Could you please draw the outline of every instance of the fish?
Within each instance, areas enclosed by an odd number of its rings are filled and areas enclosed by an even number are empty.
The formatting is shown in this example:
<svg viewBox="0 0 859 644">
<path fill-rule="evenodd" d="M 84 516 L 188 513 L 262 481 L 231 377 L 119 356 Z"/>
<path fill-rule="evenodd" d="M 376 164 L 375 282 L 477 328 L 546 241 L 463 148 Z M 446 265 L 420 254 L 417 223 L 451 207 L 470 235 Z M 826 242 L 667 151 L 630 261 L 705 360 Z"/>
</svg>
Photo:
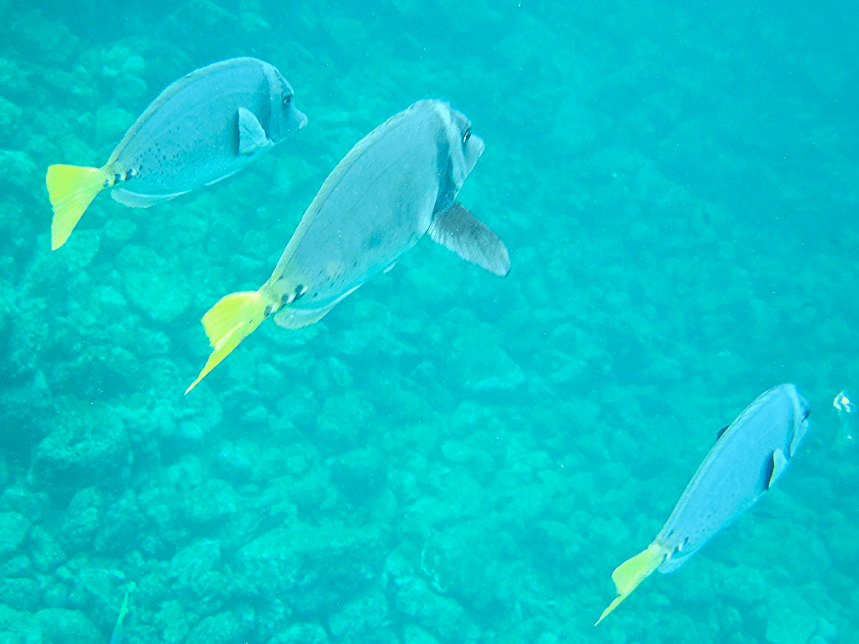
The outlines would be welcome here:
<svg viewBox="0 0 859 644">
<path fill-rule="evenodd" d="M 648 548 L 618 566 L 611 575 L 618 595 L 595 623 L 600 623 L 646 578 L 656 570 L 666 574 L 677 569 L 719 532 L 751 507 L 784 473 L 808 429 L 809 406 L 794 384 L 782 384 L 766 391 L 757 398 L 726 428 L 720 432 L 716 442 L 698 468 L 662 529 Z"/>
<path fill-rule="evenodd" d="M 330 173 L 304 214 L 268 280 L 256 291 L 233 293 L 221 298 L 201 319 L 212 349 L 206 364 L 186 394 L 266 319 L 273 315 L 277 325 L 291 330 L 316 323 L 341 301 L 374 276 L 390 269 L 424 234 L 466 259 L 497 275 L 506 276 L 511 268 L 508 250 L 496 234 L 455 199 L 485 148 L 483 141 L 472 133 L 471 122 L 447 103 L 437 100 L 420 100 L 387 120 L 358 142 Z"/>
<path fill-rule="evenodd" d="M 123 637 L 123 623 L 128 610 L 128 603 L 130 590 L 127 590 L 116 621 L 111 635 L 110 644 L 121 644 Z"/>
<path fill-rule="evenodd" d="M 288 138 L 306 125 L 307 117 L 295 107 L 293 89 L 278 69 L 266 62 L 251 57 L 241 57 L 218 62 L 194 71 L 165 88 L 129 129 L 104 166 L 98 168 L 59 164 L 51 165 L 46 172 L 46 184 L 53 211 L 51 244 L 54 251 L 66 242 L 83 214 L 98 193 L 108 188 L 116 201 L 130 207 L 145 208 L 168 201 L 202 186 L 213 184 L 237 173 L 274 146 Z"/>
</svg>

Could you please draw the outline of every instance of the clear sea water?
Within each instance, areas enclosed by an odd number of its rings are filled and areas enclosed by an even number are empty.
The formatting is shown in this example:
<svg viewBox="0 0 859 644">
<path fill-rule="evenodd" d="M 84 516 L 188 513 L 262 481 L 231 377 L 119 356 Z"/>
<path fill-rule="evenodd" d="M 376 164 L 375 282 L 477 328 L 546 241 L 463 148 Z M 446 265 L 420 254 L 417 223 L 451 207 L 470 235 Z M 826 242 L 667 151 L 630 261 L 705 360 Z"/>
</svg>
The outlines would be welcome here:
<svg viewBox="0 0 859 644">
<path fill-rule="evenodd" d="M 109 642 L 125 592 L 131 590 L 121 641 L 131 644 L 393 644 L 555 642 L 789 644 L 859 643 L 856 417 L 832 409 L 838 391 L 858 392 L 859 24 L 854 3 L 515 2 L 399 0 L 346 3 L 187 0 L 126 3 L 0 1 L 0 643 Z M 181 396 L 209 354 L 200 317 L 220 296 L 262 284 L 324 178 L 355 142 L 381 122 L 420 98 L 443 98 L 468 116 L 487 147 L 459 199 L 507 242 L 514 269 L 498 279 L 425 239 L 394 267 L 343 301 L 321 323 L 293 333 L 267 322 L 187 397 Z M 288 77 L 310 125 L 230 180 L 147 210 L 132 210 L 99 195 L 64 248 L 51 253 L 44 172 L 51 162 L 99 166 L 148 103 L 170 82 L 210 62 L 249 54 L 273 63 Z M 611 570 L 650 543 L 721 428 L 762 391 L 781 382 L 795 382 L 812 405 L 812 428 L 789 470 L 770 494 L 675 574 L 652 576 L 597 629 L 592 624 L 614 595 Z"/>
</svg>

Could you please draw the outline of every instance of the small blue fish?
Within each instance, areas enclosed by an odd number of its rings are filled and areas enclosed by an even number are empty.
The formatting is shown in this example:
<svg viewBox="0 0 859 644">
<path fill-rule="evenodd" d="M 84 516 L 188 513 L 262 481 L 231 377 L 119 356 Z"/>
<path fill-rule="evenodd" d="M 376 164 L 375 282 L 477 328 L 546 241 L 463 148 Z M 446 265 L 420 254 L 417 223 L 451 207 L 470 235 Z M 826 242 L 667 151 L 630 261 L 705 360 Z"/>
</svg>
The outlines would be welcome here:
<svg viewBox="0 0 859 644">
<path fill-rule="evenodd" d="M 110 644 L 121 644 L 123 636 L 123 625 L 124 619 L 128 611 L 128 603 L 130 590 L 127 590 L 125 594 L 124 600 L 121 606 L 118 617 L 113 630 L 110 641 Z"/>
<path fill-rule="evenodd" d="M 276 67 L 257 59 L 244 57 L 226 60 L 197 70 L 168 86 L 150 105 L 128 131 L 103 168 L 92 168 L 69 165 L 53 165 L 48 168 L 46 182 L 54 213 L 52 225 L 52 250 L 62 246 L 93 199 L 103 188 L 112 188 L 111 197 L 124 205 L 143 208 L 167 201 L 201 186 L 211 184 L 235 174 L 272 147 L 289 137 L 306 124 L 307 118 L 293 105 L 293 89 Z"/>
<path fill-rule="evenodd" d="M 749 405 L 732 424 L 720 431 L 717 441 L 697 470 L 661 531 L 647 549 L 617 567 L 612 575 L 618 595 L 600 617 L 597 624 L 607 616 L 646 578 L 656 570 L 666 573 L 677 569 L 714 536 L 752 506 L 784 472 L 808 428 L 809 406 L 793 384 L 783 384 L 765 392 Z"/>
</svg>

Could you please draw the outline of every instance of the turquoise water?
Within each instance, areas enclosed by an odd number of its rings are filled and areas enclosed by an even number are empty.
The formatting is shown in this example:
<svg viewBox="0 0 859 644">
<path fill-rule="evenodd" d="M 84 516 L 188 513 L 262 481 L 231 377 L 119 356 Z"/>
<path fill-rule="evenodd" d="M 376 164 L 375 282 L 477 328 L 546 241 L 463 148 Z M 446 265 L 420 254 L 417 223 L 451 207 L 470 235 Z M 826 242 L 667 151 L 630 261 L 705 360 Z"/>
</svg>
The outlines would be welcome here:
<svg viewBox="0 0 859 644">
<path fill-rule="evenodd" d="M 566 8 L 566 3 L 399 0 L 326 5 L 266 2 L 41 3 L 37 11 L 0 0 L 0 613 L 0 643 L 109 642 L 125 592 L 132 588 L 122 641 L 131 644 L 535 642 L 824 644 L 859 642 L 856 418 L 835 413 L 831 401 L 841 389 L 858 392 L 859 160 L 859 27 L 850 4 L 822 10 L 818 3 L 602 3 Z M 266 322 L 187 397 L 181 396 L 209 355 L 200 317 L 221 295 L 262 285 L 325 176 L 359 138 L 415 99 L 443 98 L 468 116 L 487 147 L 459 198 L 507 242 L 514 270 L 501 280 L 426 240 L 312 327 L 291 333 Z M 147 104 L 170 82 L 210 62 L 246 54 L 270 61 L 287 76 L 310 123 L 297 135 L 228 181 L 148 210 L 131 210 L 100 194 L 64 247 L 52 253 L 44 171 L 50 163 L 100 165 Z M 674 575 L 653 575 L 597 629 L 591 625 L 615 595 L 610 571 L 652 540 L 719 431 L 763 390 L 794 381 L 812 404 L 812 429 L 787 474 L 766 498 Z"/>
</svg>

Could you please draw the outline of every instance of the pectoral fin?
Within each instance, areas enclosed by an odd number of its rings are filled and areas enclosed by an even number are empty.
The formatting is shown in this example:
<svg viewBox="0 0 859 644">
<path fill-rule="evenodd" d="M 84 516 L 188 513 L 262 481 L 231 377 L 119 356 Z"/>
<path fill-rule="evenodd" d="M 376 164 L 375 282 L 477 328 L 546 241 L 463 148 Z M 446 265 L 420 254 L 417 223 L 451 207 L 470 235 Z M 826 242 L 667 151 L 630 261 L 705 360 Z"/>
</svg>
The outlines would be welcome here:
<svg viewBox="0 0 859 644">
<path fill-rule="evenodd" d="M 783 473 L 785 471 L 788 461 L 781 449 L 776 449 L 771 453 L 769 461 L 766 466 L 767 467 L 764 485 L 764 490 L 768 490 Z"/>
<path fill-rule="evenodd" d="M 508 252 L 504 244 L 490 228 L 478 220 L 461 204 L 455 203 L 449 211 L 435 215 L 428 231 L 433 240 L 458 254 L 463 258 L 482 267 L 499 276 L 506 276 L 510 270 L 510 261 Z"/>
<path fill-rule="evenodd" d="M 268 138 L 264 129 L 254 114 L 245 108 L 241 107 L 238 110 L 239 147 L 239 154 L 244 156 L 251 155 L 271 147 L 273 144 Z"/>
<path fill-rule="evenodd" d="M 789 447 L 788 454 L 789 459 L 794 455 L 799 444 L 806 432 L 808 427 L 807 420 L 811 411 L 803 399 L 802 404 L 803 415 L 801 420 L 795 423 L 793 434 Z M 854 405 L 841 393 L 846 402 L 845 405 L 846 413 L 852 413 L 854 410 Z M 795 393 L 798 398 L 799 396 Z"/>
<path fill-rule="evenodd" d="M 595 625 L 599 624 L 606 617 L 645 579 L 656 570 L 665 559 L 666 551 L 663 547 L 652 543 L 647 549 L 624 562 L 613 571 L 612 576 L 618 595 L 610 605 L 605 609 Z"/>
</svg>

